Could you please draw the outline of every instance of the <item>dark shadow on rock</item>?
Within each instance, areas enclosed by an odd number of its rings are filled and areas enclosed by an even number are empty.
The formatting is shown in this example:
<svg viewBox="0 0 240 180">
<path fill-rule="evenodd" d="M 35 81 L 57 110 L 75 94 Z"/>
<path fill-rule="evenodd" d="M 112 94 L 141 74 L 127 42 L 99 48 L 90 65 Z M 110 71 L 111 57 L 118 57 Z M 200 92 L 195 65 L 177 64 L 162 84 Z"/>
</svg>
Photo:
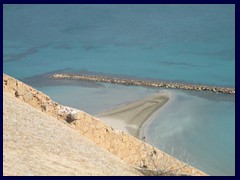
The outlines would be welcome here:
<svg viewBox="0 0 240 180">
<path fill-rule="evenodd" d="M 66 122 L 70 124 L 71 123 L 74 121 L 76 121 L 72 119 L 70 114 L 68 114 L 66 118 Z"/>
</svg>

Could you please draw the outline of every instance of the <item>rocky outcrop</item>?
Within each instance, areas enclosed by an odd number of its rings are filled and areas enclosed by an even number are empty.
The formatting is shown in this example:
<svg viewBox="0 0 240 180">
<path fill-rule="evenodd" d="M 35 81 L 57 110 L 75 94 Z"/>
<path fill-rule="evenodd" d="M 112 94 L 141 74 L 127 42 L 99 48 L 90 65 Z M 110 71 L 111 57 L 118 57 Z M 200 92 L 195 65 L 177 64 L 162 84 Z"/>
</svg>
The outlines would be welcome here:
<svg viewBox="0 0 240 180">
<path fill-rule="evenodd" d="M 61 74 L 55 74 L 51 76 L 50 77 L 54 79 L 71 79 L 87 81 L 102 82 L 107 83 L 111 83 L 127 85 L 141 86 L 154 87 L 174 88 L 178 89 L 182 89 L 200 91 L 209 91 L 221 93 L 231 94 L 235 94 L 235 89 L 226 87 L 204 86 L 206 85 L 195 85 L 178 83 L 170 82 L 148 81 L 141 80 L 125 79 L 109 77 L 92 75 L 84 75 L 60 73 Z"/>
<path fill-rule="evenodd" d="M 51 100 L 48 96 L 21 82 L 11 77 L 4 74 L 3 77 L 3 90 L 10 93 L 22 101 L 48 114 L 57 118 L 62 121 L 67 121 L 71 127 L 78 131 L 83 136 L 91 140 L 100 147 L 115 155 L 131 166 L 147 174 L 162 175 L 207 175 L 199 170 L 180 161 L 150 145 L 126 133 L 114 129 L 97 118 L 90 115 L 82 111 L 69 107 L 61 105 Z"/>
<path fill-rule="evenodd" d="M 11 77 L 4 74 L 3 77 L 3 90 L 12 94 L 19 99 L 31 105 L 36 108 L 53 116 L 59 116 L 58 112 L 57 111 L 57 107 L 60 105 L 57 103 L 52 101 L 49 96 L 46 95 L 41 92 L 36 90 L 30 86 L 27 85 Z"/>
<path fill-rule="evenodd" d="M 3 92 L 3 172 L 3 176 L 87 176 L 95 175 L 102 176 L 123 176 L 135 176 L 142 175 L 139 171 L 128 165 L 112 154 L 99 147 L 90 140 L 82 136 L 75 130 L 68 126 L 66 122 L 63 123 L 55 118 L 32 107 L 26 103 L 23 102 L 6 92 Z"/>
</svg>

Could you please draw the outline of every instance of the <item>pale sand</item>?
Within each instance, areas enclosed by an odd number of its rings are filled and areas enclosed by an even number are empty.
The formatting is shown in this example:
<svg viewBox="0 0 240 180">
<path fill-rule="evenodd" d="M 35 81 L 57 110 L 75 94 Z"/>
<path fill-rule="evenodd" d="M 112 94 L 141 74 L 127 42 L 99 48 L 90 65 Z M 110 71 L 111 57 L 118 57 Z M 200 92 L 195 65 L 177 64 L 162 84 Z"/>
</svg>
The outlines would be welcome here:
<svg viewBox="0 0 240 180">
<path fill-rule="evenodd" d="M 139 138 L 144 137 L 146 138 L 144 139 L 148 139 L 148 131 L 150 130 L 149 127 L 152 122 L 153 120 L 154 122 L 155 116 L 156 115 L 160 113 L 170 106 L 173 101 L 174 103 L 175 98 L 175 94 L 171 93 L 167 94 L 169 95 L 169 100 L 165 103 L 163 107 L 162 107 L 155 111 L 157 112 L 153 113 L 153 115 L 146 120 L 142 125 L 139 132 Z"/>
<path fill-rule="evenodd" d="M 142 138 L 143 133 L 139 133 L 143 125 L 147 120 L 151 120 L 152 119 L 148 119 L 153 116 L 155 112 L 159 110 L 169 99 L 171 95 L 169 92 L 162 91 L 149 97 L 121 106 L 100 114 L 97 117 L 113 127 L 113 128 L 122 130 L 138 138 L 141 134 L 140 140 Z"/>
</svg>

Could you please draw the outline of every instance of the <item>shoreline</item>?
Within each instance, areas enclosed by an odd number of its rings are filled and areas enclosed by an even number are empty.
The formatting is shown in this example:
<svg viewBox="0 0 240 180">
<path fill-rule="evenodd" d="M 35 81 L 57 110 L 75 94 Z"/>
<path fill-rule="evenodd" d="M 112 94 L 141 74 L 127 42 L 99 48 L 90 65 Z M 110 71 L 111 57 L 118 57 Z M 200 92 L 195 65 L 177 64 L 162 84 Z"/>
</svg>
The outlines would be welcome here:
<svg viewBox="0 0 240 180">
<path fill-rule="evenodd" d="M 142 139 L 143 135 L 141 138 L 140 136 L 142 133 L 142 127 L 143 129 L 145 123 L 149 121 L 155 113 L 162 109 L 168 102 L 172 96 L 169 92 L 165 91 L 160 91 L 160 92 L 153 95 L 124 105 L 111 109 L 110 110 L 97 115 L 96 116 L 103 121 L 115 128 L 118 129 L 122 130 L 132 135 L 137 138 Z"/>
<path fill-rule="evenodd" d="M 161 107 L 154 112 L 151 117 L 150 117 L 144 122 L 140 128 L 139 134 L 139 138 L 144 137 L 146 138 L 144 139 L 149 139 L 148 136 L 149 127 L 151 123 L 155 120 L 156 115 L 165 110 L 168 106 L 172 104 L 175 99 L 175 94 L 174 94 L 170 92 L 168 92 L 169 96 L 169 100 Z M 148 142 L 147 140 L 146 142 Z"/>
<path fill-rule="evenodd" d="M 165 175 L 166 170 L 163 162 L 169 168 L 168 175 L 191 175 L 198 176 L 200 175 L 207 176 L 207 174 L 177 159 L 153 146 L 150 145 L 134 137 L 127 133 L 118 130 L 105 123 L 98 118 L 92 116 L 85 112 L 62 105 L 54 101 L 48 96 L 26 84 L 19 81 L 7 75 L 3 74 L 3 88 L 4 92 L 8 93 L 20 101 L 36 109 L 36 112 L 44 113 L 48 117 L 52 116 L 55 120 L 60 121 L 63 126 L 74 129 L 74 133 L 90 140 L 102 149 L 123 160 L 127 164 L 140 170 L 148 171 L 152 174 L 158 173 L 163 171 Z M 167 101 L 166 93 L 161 93 L 142 100 L 142 104 L 146 103 L 146 99 L 149 100 L 159 97 L 159 101 L 149 101 L 148 104 L 156 104 L 159 106 Z M 30 118 L 26 123 L 32 122 Z M 152 157 L 155 159 L 153 164 Z M 156 168 L 160 171 L 159 172 L 155 170 Z M 44 126 L 48 126 L 49 122 L 48 123 Z M 28 106 L 26 110 L 29 110 Z"/>
<path fill-rule="evenodd" d="M 157 87 L 171 88 L 176 89 L 181 89 L 199 91 L 209 91 L 213 92 L 218 93 L 232 94 L 235 95 L 235 88 L 222 87 L 214 86 L 201 85 L 187 84 L 181 83 L 167 82 L 153 81 L 143 80 L 131 79 L 127 79 L 112 77 L 103 76 L 91 75 L 69 74 L 71 73 L 57 73 L 59 74 L 54 74 L 50 76 L 50 78 L 55 79 L 67 79 L 85 81 L 99 82 L 117 84 L 130 85 L 134 86 Z"/>
</svg>

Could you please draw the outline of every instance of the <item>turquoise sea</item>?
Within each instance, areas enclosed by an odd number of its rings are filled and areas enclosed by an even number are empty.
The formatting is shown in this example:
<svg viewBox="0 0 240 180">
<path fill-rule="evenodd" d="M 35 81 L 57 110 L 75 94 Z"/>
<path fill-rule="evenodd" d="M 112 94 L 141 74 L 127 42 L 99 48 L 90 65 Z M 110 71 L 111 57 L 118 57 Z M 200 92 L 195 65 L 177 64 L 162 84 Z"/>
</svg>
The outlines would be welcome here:
<svg viewBox="0 0 240 180">
<path fill-rule="evenodd" d="M 110 76 L 131 77 L 139 79 L 149 79 L 197 84 L 214 85 L 228 87 L 235 87 L 235 5 L 174 5 L 161 4 L 157 5 L 3 5 L 3 72 L 27 83 L 49 95 L 55 100 L 66 105 L 82 109 L 94 115 L 125 103 L 156 93 L 162 89 L 138 87 L 132 87 L 117 85 L 63 80 L 55 81 L 49 79 L 48 75 L 54 72 L 72 72 L 96 74 L 102 74 Z M 158 112 L 149 128 L 149 137 L 147 141 L 174 156 L 212 175 L 235 175 L 235 96 L 202 92 L 194 92 L 178 90 L 171 90 L 175 95 L 174 100 L 167 106 Z"/>
</svg>

